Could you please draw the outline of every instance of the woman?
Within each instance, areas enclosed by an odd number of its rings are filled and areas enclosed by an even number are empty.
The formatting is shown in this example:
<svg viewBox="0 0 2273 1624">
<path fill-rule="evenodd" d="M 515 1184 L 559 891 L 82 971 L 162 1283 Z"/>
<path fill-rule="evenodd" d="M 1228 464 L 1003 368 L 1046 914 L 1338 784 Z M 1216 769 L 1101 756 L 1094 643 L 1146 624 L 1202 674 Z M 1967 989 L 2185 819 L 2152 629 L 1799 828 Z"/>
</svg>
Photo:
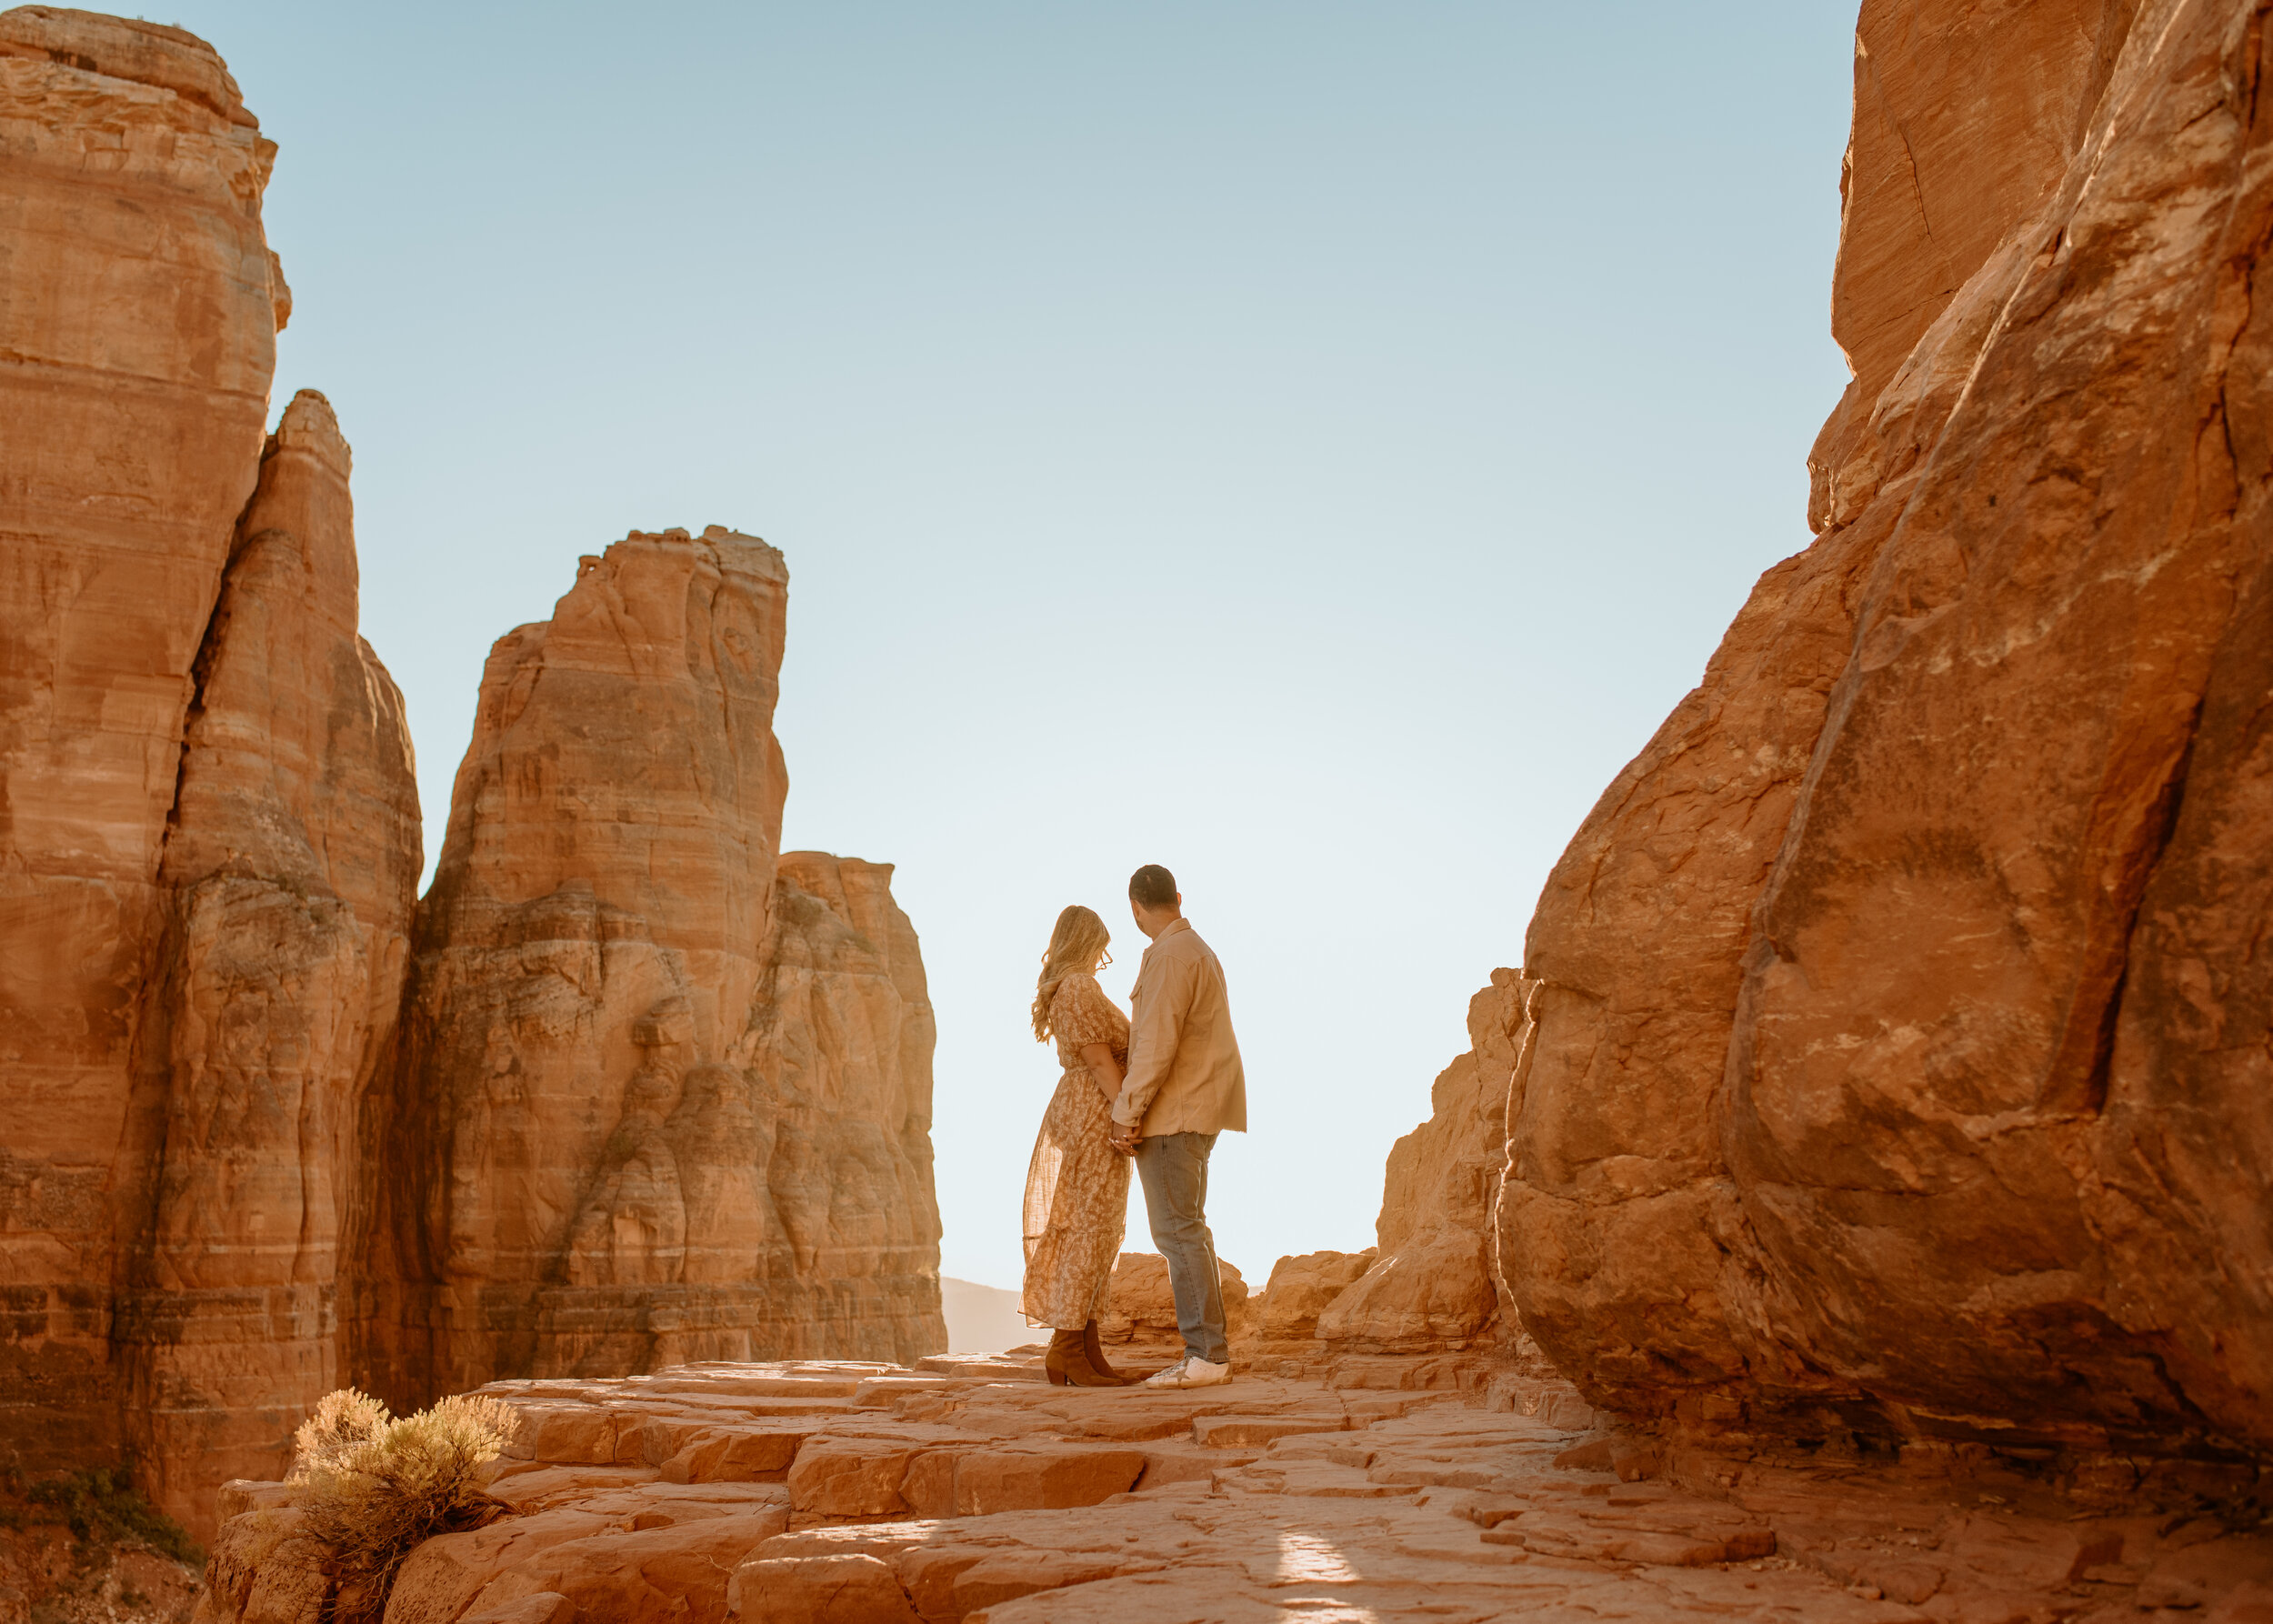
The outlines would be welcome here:
<svg viewBox="0 0 2273 1624">
<path fill-rule="evenodd" d="M 1064 909 L 1056 923 L 1031 1009 L 1036 1041 L 1055 1039 L 1063 1074 L 1045 1113 L 1029 1167 L 1024 1203 L 1025 1273 L 1020 1307 L 1028 1321 L 1054 1328 L 1045 1364 L 1049 1381 L 1056 1385 L 1125 1386 L 1136 1379 L 1115 1373 L 1103 1357 L 1096 1325 L 1123 1238 L 1130 1163 L 1112 1148 L 1111 1103 L 1117 1098 L 1127 1054 L 1129 1022 L 1101 989 L 1095 973 L 1108 958 L 1109 933 L 1096 912 L 1076 904 Z"/>
</svg>

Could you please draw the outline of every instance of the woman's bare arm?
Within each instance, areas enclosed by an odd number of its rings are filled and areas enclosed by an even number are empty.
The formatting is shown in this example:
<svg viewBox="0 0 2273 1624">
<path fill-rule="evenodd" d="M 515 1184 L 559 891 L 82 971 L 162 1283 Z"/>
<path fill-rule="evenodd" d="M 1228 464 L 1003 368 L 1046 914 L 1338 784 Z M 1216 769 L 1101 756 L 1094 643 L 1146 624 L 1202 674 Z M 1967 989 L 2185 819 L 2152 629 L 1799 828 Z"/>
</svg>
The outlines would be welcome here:
<svg viewBox="0 0 2273 1624">
<path fill-rule="evenodd" d="M 1109 1108 L 1117 1100 L 1123 1078 L 1121 1068 L 1115 1060 L 1110 1048 L 1102 1042 L 1084 1045 L 1080 1053 L 1092 1078 L 1103 1093 Z"/>
</svg>

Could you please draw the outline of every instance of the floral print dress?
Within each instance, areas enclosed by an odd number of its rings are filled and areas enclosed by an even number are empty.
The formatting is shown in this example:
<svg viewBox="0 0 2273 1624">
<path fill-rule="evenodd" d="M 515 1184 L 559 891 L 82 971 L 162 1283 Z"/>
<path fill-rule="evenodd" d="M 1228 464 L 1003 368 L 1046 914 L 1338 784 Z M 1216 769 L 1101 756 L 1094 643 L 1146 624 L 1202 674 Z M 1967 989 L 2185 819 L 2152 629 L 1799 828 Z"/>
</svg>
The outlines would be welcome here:
<svg viewBox="0 0 2273 1624">
<path fill-rule="evenodd" d="M 1049 1023 L 1064 1073 L 1046 1109 L 1030 1163 L 1025 1191 L 1023 1228 L 1026 1266 L 1020 1307 L 1029 1323 L 1078 1330 L 1104 1308 L 1123 1238 L 1130 1174 L 1130 1160 L 1110 1148 L 1110 1107 L 1080 1052 L 1086 1044 L 1104 1043 L 1125 1069 L 1130 1025 L 1091 975 L 1076 973 L 1064 977 L 1052 997 Z"/>
</svg>

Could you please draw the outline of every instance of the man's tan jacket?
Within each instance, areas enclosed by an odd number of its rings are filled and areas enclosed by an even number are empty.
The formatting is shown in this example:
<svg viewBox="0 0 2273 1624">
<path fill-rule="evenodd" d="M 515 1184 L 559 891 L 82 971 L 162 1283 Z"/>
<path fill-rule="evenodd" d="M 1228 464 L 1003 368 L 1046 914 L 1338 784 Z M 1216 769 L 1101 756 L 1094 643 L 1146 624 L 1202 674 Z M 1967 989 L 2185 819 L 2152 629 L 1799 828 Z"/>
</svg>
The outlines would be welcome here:
<svg viewBox="0 0 2273 1624">
<path fill-rule="evenodd" d="M 1246 1131 L 1247 1124 L 1243 1068 L 1229 1017 L 1225 978 L 1219 960 L 1186 920 L 1171 922 L 1146 949 L 1132 995 L 1133 1014 L 1127 1071 L 1112 1115 L 1122 1127 L 1137 1127 L 1146 1138 L 1186 1132 Z"/>
</svg>

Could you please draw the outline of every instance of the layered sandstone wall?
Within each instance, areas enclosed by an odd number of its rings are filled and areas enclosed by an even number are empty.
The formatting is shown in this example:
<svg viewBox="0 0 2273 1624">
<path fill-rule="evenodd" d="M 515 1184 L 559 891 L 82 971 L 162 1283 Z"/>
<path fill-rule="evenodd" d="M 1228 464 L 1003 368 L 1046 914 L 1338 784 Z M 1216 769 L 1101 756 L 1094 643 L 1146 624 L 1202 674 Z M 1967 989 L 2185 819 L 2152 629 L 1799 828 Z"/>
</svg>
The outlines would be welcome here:
<svg viewBox="0 0 2273 1624">
<path fill-rule="evenodd" d="M 742 1346 L 780 1349 L 782 1353 L 908 1361 L 947 1347 L 937 1283 L 939 1224 L 929 1138 L 936 1025 L 915 930 L 889 891 L 892 866 L 812 852 L 790 852 L 780 857 L 766 963 L 745 1037 L 754 1098 L 775 1112 L 766 1181 L 780 1225 L 763 1238 L 767 1257 L 761 1311 Z"/>
<path fill-rule="evenodd" d="M 478 1385 L 501 1374 L 590 1374 L 651 1368 L 653 1361 L 810 1352 L 913 1357 L 943 1343 L 928 1148 L 932 1021 L 912 929 L 888 897 L 888 868 L 807 855 L 776 865 L 786 774 L 772 731 L 788 579 L 779 553 L 757 539 L 716 527 L 632 535 L 583 565 L 551 621 L 517 628 L 493 649 L 435 881 L 419 910 L 400 1091 L 357 1327 L 358 1363 L 399 1404 Z"/>
<path fill-rule="evenodd" d="M 258 204 L 274 155 L 214 51 L 181 30 L 36 5 L 0 14 L 0 1467 L 35 1477 L 129 1459 L 161 1507 L 203 1535 L 218 1481 L 282 1469 L 293 1429 L 322 1393 L 353 1380 L 403 1401 L 532 1368 L 629 1373 L 661 1360 L 772 1353 L 910 1358 L 942 1346 L 928 1129 L 933 1025 L 915 932 L 890 897 L 888 866 L 776 850 L 785 775 L 772 731 L 787 579 L 777 552 L 726 531 L 631 537 L 586 565 L 554 620 L 505 638 L 492 661 L 436 885 L 413 921 L 422 841 L 402 698 L 358 630 L 349 449 L 324 397 L 304 391 L 263 437 L 285 284 L 263 237 Z"/>
<path fill-rule="evenodd" d="M 674 1362 L 832 1354 L 904 1362 L 946 1348 L 936 1279 L 939 1229 L 928 1136 L 935 1025 L 913 927 L 889 894 L 890 867 L 809 851 L 780 857 L 767 937 L 744 1030 L 721 1063 L 686 1067 L 673 1098 L 666 1072 L 651 1074 L 652 1095 L 627 1105 L 585 1182 L 568 1228 L 558 1282 L 541 1295 L 538 1314 L 553 1335 L 533 1361 L 546 1371 L 646 1370 Z"/>
<path fill-rule="evenodd" d="M 145 1487 L 177 1517 L 202 1519 L 211 1483 L 268 1464 L 298 1417 L 343 1380 L 337 1301 L 348 1216 L 358 1198 L 357 1116 L 390 1070 L 422 847 L 412 752 L 399 691 L 357 631 L 357 584 L 346 445 L 325 397 L 304 391 L 288 406 L 266 450 L 199 661 L 159 875 L 163 917 L 137 1035 L 133 1107 L 112 1184 L 119 1276 L 112 1344 L 124 1381 L 129 1449 L 146 1464 Z"/>
<path fill-rule="evenodd" d="M 1870 0 L 1862 13 L 1835 324 L 1857 377 L 1816 446 L 1813 546 L 1765 575 L 1694 692 L 1602 797 L 1548 883 L 1526 944 L 1537 1037 L 1517 1092 L 1499 1234 L 1508 1285 L 1537 1339 L 1597 1402 L 1691 1424 L 2166 1449 L 2194 1442 L 2273 1448 L 2273 1082 L 2264 852 L 2273 827 L 2273 617 L 2261 257 L 2273 226 L 2264 18 L 2248 0 L 1962 7 L 1939 0 Z"/>
<path fill-rule="evenodd" d="M 215 52 L 179 29 L 44 7 L 0 12 L 0 230 L 7 260 L 0 323 L 0 1449 L 39 1465 L 116 1447 L 120 1401 L 110 1356 L 115 1248 L 113 1192 L 139 1171 L 118 1162 L 129 1133 L 136 1035 L 165 914 L 159 877 L 194 677 L 239 516 L 256 484 L 284 290 L 263 236 L 259 206 L 273 153 Z"/>
</svg>

